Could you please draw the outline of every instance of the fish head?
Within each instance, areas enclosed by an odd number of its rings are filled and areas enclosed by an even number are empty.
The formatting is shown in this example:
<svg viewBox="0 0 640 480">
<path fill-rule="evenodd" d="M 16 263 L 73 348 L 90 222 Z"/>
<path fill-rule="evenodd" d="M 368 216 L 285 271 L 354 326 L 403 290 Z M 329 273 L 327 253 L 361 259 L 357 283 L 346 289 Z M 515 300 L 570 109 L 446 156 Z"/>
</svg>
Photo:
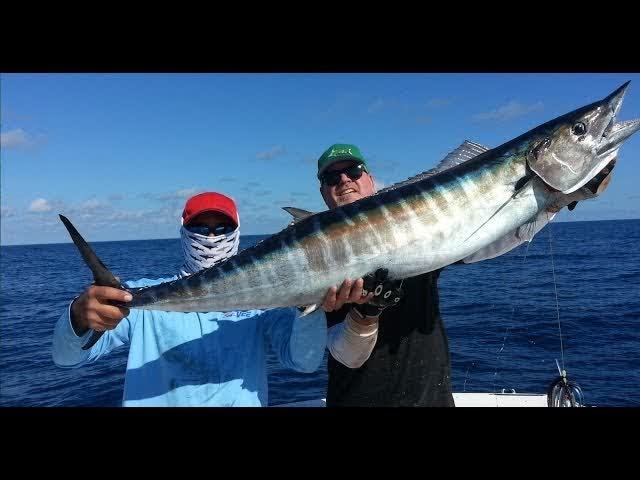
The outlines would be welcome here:
<svg viewBox="0 0 640 480">
<path fill-rule="evenodd" d="M 576 191 L 596 177 L 612 161 L 617 158 L 619 148 L 631 135 L 640 129 L 640 119 L 619 123 L 614 122 L 621 107 L 624 96 L 630 82 L 627 82 L 604 99 L 581 108 L 557 118 L 540 126 L 532 132 L 534 140 L 527 156 L 528 165 L 544 182 L 552 188 L 566 194 Z"/>
</svg>

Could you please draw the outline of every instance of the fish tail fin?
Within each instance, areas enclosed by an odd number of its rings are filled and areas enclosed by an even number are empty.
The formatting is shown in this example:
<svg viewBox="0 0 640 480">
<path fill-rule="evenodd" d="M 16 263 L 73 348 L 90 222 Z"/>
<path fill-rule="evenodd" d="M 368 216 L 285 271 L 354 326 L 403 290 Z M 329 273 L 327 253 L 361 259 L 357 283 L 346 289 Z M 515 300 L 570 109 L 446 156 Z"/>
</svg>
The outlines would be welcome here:
<svg viewBox="0 0 640 480">
<path fill-rule="evenodd" d="M 99 258 L 73 225 L 65 216 L 58 214 L 70 235 L 73 242 L 78 249 L 83 259 L 92 272 L 95 284 L 101 286 L 107 286 L 115 288 L 119 288 L 125 290 L 120 283 L 112 273 Z M 91 339 L 81 348 L 84 350 L 91 348 L 99 339 L 104 333 L 104 331 L 94 331 Z"/>
</svg>

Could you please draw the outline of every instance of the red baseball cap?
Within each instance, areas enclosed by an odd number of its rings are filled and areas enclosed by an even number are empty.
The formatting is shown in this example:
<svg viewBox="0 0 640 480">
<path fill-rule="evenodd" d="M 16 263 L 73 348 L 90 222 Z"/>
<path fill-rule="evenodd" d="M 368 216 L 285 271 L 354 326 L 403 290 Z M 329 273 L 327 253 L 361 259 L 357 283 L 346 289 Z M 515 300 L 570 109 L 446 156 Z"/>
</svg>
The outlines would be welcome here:
<svg viewBox="0 0 640 480">
<path fill-rule="evenodd" d="M 205 192 L 192 197 L 187 201 L 182 214 L 182 224 L 186 225 L 197 215 L 204 212 L 211 211 L 219 212 L 227 216 L 235 222 L 236 226 L 239 225 L 239 218 L 236 206 L 232 199 L 219 193 L 213 192 Z"/>
</svg>

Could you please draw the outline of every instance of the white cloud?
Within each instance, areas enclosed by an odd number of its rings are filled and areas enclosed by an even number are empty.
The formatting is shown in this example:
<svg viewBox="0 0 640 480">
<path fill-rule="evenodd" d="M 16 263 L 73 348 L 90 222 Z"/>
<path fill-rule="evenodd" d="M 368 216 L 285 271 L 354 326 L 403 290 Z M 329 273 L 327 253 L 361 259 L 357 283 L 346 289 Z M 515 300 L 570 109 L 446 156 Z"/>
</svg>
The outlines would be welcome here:
<svg viewBox="0 0 640 480">
<path fill-rule="evenodd" d="M 278 145 L 268 150 L 262 151 L 257 154 L 256 157 L 259 160 L 263 160 L 267 161 L 271 160 L 276 157 L 282 155 L 287 152 L 284 147 Z"/>
<path fill-rule="evenodd" d="M 39 198 L 32 201 L 30 206 L 28 210 L 30 212 L 38 213 L 47 212 L 52 210 L 51 206 L 46 199 Z"/>
<path fill-rule="evenodd" d="M 412 109 L 410 105 L 406 102 L 401 101 L 395 98 L 385 99 L 381 98 L 377 98 L 371 103 L 367 109 L 367 113 L 372 114 L 379 112 L 383 110 L 399 110 L 405 113 L 407 113 Z"/>
<path fill-rule="evenodd" d="M 430 99 L 427 103 L 427 107 L 430 108 L 439 108 L 447 106 L 453 103 L 453 99 L 449 98 L 432 98 L 434 99 Z"/>
<path fill-rule="evenodd" d="M 383 99 L 378 98 L 368 106 L 367 112 L 371 114 L 381 110 L 385 107 L 386 103 Z"/>
<path fill-rule="evenodd" d="M 121 221 L 138 220 L 144 217 L 145 213 L 141 211 L 133 212 L 119 211 L 121 212 L 115 212 L 108 216 L 105 220 L 112 221 Z"/>
<path fill-rule="evenodd" d="M 90 199 L 81 204 L 80 209 L 81 210 L 89 211 L 93 211 L 106 205 L 94 198 L 95 199 Z"/>
<path fill-rule="evenodd" d="M 30 135 L 22 129 L 16 129 L 6 132 L 0 133 L 0 148 L 13 148 L 26 147 L 31 145 L 33 141 Z"/>
<path fill-rule="evenodd" d="M 342 92 L 337 94 L 334 100 L 323 110 L 319 112 L 318 117 L 326 121 L 336 118 L 343 118 L 349 115 L 353 112 L 360 109 L 358 105 L 362 102 L 363 95 L 358 92 Z"/>
<path fill-rule="evenodd" d="M 375 191 L 378 191 L 384 188 L 385 188 L 385 182 L 382 181 L 374 178 L 374 185 Z"/>
<path fill-rule="evenodd" d="M 527 105 L 512 100 L 506 104 L 492 111 L 479 113 L 471 117 L 473 121 L 479 121 L 492 120 L 501 121 L 506 121 L 534 112 L 543 110 L 543 102 L 538 102 L 533 104 Z"/>
<path fill-rule="evenodd" d="M 2 208 L 1 206 L 1 217 L 3 218 L 7 218 L 15 215 L 15 211 L 11 207 L 7 207 L 3 206 Z"/>
<path fill-rule="evenodd" d="M 198 193 L 202 193 L 204 191 L 201 189 L 193 187 L 178 190 L 167 194 L 160 194 L 156 195 L 152 194 L 147 195 L 147 198 L 151 198 L 155 197 L 160 200 L 167 200 L 186 199 L 191 197 Z"/>
<path fill-rule="evenodd" d="M 184 189 L 178 190 L 175 195 L 179 198 L 183 198 L 185 199 L 195 195 L 196 194 L 198 190 L 195 188 L 187 188 L 189 189 Z"/>
</svg>

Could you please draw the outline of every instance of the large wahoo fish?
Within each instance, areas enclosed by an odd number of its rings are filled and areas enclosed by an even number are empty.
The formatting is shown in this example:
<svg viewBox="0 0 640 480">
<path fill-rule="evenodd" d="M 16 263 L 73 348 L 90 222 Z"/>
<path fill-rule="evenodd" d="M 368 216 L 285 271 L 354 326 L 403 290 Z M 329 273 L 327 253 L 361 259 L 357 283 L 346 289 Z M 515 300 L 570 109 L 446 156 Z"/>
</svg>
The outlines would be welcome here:
<svg viewBox="0 0 640 480">
<path fill-rule="evenodd" d="M 627 138 L 640 129 L 640 120 L 614 123 L 628 86 L 629 81 L 606 98 L 550 121 L 496 148 L 488 149 L 466 141 L 434 169 L 380 191 L 374 195 L 336 209 L 308 215 L 285 229 L 222 263 L 185 278 L 149 287 L 129 290 L 134 299 L 125 306 L 132 308 L 173 311 L 223 311 L 320 304 L 329 287 L 340 284 L 345 278 L 357 278 L 382 267 L 388 269 L 390 278 L 401 279 L 431 271 L 467 258 L 534 222 L 551 206 L 575 206 L 574 199 L 588 189 L 594 197 L 607 186 L 619 148 Z M 63 219 L 99 284 L 120 286 L 67 220 Z"/>
</svg>

